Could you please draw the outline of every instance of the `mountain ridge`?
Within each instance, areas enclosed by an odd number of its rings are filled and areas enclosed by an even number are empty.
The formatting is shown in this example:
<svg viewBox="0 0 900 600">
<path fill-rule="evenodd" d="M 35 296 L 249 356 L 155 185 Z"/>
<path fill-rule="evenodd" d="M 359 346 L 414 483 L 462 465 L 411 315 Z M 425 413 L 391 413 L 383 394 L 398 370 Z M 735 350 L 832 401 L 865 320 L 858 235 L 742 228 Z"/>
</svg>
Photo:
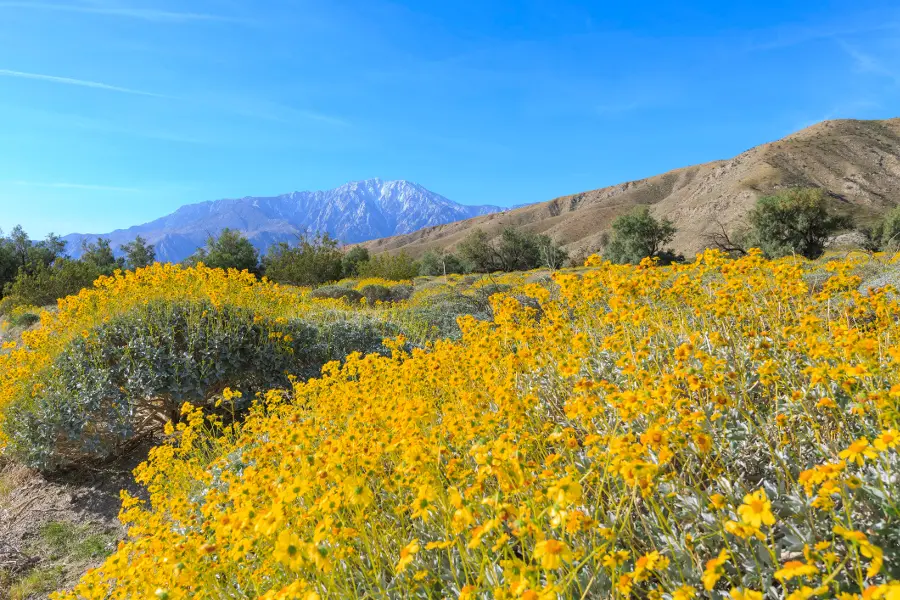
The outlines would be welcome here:
<svg viewBox="0 0 900 600">
<path fill-rule="evenodd" d="M 70 253 L 76 257 L 80 254 L 82 240 L 92 241 L 99 237 L 108 238 L 116 251 L 139 235 L 156 246 L 157 258 L 162 261 L 179 262 L 204 245 L 207 237 L 227 228 L 241 230 L 261 252 L 276 242 L 292 241 L 305 232 L 324 232 L 346 243 L 353 243 L 415 231 L 423 227 L 490 213 L 502 208 L 488 205 L 465 205 L 454 202 L 415 183 L 403 180 L 373 179 L 350 182 L 331 190 L 296 191 L 280 195 L 215 200 L 185 205 L 154 221 L 103 234 L 70 234 L 61 238 L 67 242 Z"/>
<path fill-rule="evenodd" d="M 746 216 L 759 197 L 792 186 L 812 186 L 826 189 L 834 207 L 864 223 L 900 204 L 900 118 L 881 120 L 834 120 L 817 123 L 778 140 L 753 147 L 733 157 L 679 168 L 660 174 L 453 223 L 432 226 L 412 233 L 362 243 L 373 252 L 394 252 L 402 250 L 416 257 L 431 249 L 451 250 L 474 228 L 481 228 L 491 237 L 497 237 L 505 226 L 514 225 L 552 236 L 574 254 L 580 255 L 599 251 L 603 237 L 615 218 L 639 205 L 648 205 L 655 216 L 672 219 L 678 231 L 671 247 L 689 256 L 709 245 L 708 238 L 722 227 L 732 231 L 745 223 Z"/>
</svg>

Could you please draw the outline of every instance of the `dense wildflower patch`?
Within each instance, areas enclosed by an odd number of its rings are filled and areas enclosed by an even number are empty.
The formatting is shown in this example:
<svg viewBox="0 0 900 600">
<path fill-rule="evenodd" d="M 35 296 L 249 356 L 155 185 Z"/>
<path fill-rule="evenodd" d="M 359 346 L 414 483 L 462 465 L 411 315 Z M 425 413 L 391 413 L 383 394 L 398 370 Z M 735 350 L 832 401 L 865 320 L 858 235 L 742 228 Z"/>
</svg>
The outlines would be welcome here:
<svg viewBox="0 0 900 600">
<path fill-rule="evenodd" d="M 334 349 L 374 349 L 381 344 L 371 341 L 393 331 L 383 320 L 347 310 L 333 302 L 310 301 L 307 290 L 274 284 L 246 272 L 157 264 L 144 269 L 100 278 L 93 287 L 59 301 L 56 310 L 40 312 L 41 327 L 23 333 L 20 341 L 7 342 L 0 353 L 0 448 L 27 454 L 38 467 L 59 463 L 50 450 L 76 441 L 76 455 L 103 453 L 111 441 L 128 435 L 134 421 L 152 417 L 140 404 L 162 405 L 173 399 L 205 400 L 213 387 L 247 374 L 290 368 L 294 376 L 317 374 L 322 363 L 338 357 Z M 107 414 L 127 427 L 112 426 Z M 288 362 L 282 358 L 287 351 L 294 357 Z M 28 426 L 28 421 L 39 422 L 39 427 Z"/>
<path fill-rule="evenodd" d="M 852 260 L 825 264 L 829 277 L 811 290 L 803 261 L 767 262 L 756 254 L 734 261 L 709 251 L 692 264 L 667 268 L 613 266 L 593 259 L 586 270 L 556 274 L 553 286 L 524 283 L 512 294 L 494 295 L 492 321 L 461 317 L 462 338 L 408 351 L 395 339 L 391 356 L 356 354 L 324 368 L 321 377 L 261 396 L 245 422 L 226 425 L 186 404 L 182 421 L 137 473 L 150 492 L 149 503 L 124 495 L 123 519 L 131 537 L 100 567 L 59 598 L 343 598 L 352 597 L 529 599 L 606 597 L 774 599 L 829 598 L 897 599 L 900 595 L 900 372 L 899 305 L 892 289 L 860 294 Z"/>
</svg>

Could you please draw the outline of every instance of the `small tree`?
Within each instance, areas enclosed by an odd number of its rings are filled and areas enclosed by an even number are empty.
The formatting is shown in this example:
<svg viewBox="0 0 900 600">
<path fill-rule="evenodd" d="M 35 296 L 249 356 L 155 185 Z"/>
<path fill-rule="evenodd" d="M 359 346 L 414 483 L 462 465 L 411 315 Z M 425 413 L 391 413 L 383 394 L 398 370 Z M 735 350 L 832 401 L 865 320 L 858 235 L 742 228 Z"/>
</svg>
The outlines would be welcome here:
<svg viewBox="0 0 900 600">
<path fill-rule="evenodd" d="M 366 277 L 380 278 L 398 281 L 411 279 L 418 275 L 419 271 L 419 264 L 403 251 L 397 254 L 392 254 L 384 253 L 374 256 L 370 260 L 359 265 L 359 276 Z"/>
<path fill-rule="evenodd" d="M 441 276 L 451 274 L 466 273 L 466 266 L 460 258 L 453 254 L 440 251 L 428 250 L 419 261 L 420 268 L 419 273 L 425 276 Z"/>
<path fill-rule="evenodd" d="M 534 233 L 510 226 L 503 229 L 497 245 L 496 252 L 502 270 L 507 271 L 528 270 L 534 268 L 540 264 L 541 260 L 537 236 Z"/>
<path fill-rule="evenodd" d="M 679 257 L 665 247 L 674 237 L 676 230 L 672 222 L 667 219 L 656 220 L 646 206 L 639 206 L 629 213 L 618 217 L 612 224 L 612 236 L 603 253 L 604 257 L 614 263 L 623 264 L 636 264 L 645 258 L 658 258 L 663 265 L 676 261 Z"/>
<path fill-rule="evenodd" d="M 826 194 L 820 188 L 791 188 L 775 195 L 761 197 L 749 215 L 751 229 L 748 240 L 743 246 L 761 248 L 767 257 L 776 257 L 794 254 L 798 254 L 809 259 L 815 259 L 823 253 L 827 240 L 837 232 L 852 225 L 851 219 L 847 216 L 835 214 L 828 210 Z"/>
<path fill-rule="evenodd" d="M 6 286 L 6 295 L 15 297 L 18 304 L 38 306 L 43 306 L 53 304 L 59 299 L 67 296 L 76 294 L 83 289 L 91 286 L 98 277 L 103 274 L 93 263 L 85 261 L 60 258 L 49 266 L 39 263 L 31 270 L 20 269 L 18 275 L 14 281 Z"/>
<path fill-rule="evenodd" d="M 155 246 L 149 243 L 141 236 L 137 236 L 133 241 L 122 246 L 122 249 L 125 254 L 125 263 L 128 269 L 135 270 L 152 265 L 156 260 Z"/>
<path fill-rule="evenodd" d="M 256 274 L 259 270 L 259 252 L 245 236 L 239 231 L 226 228 L 221 231 L 218 237 L 208 236 L 206 247 L 198 250 L 187 262 L 191 263 L 201 262 L 212 268 L 247 270 Z"/>
<path fill-rule="evenodd" d="M 871 227 L 862 227 L 859 231 L 862 235 L 864 239 L 863 244 L 864 248 L 871 251 L 896 251 L 900 246 L 900 207 L 896 207 L 884 215 L 881 220 Z"/>
<path fill-rule="evenodd" d="M 500 269 L 499 260 L 497 256 L 496 251 L 491 244 L 487 233 L 480 229 L 475 229 L 468 234 L 457 246 L 457 250 L 460 257 L 472 266 L 472 271 L 483 272 L 490 272 Z"/>
<path fill-rule="evenodd" d="M 562 267 L 569 258 L 569 254 L 561 245 L 557 243 L 548 235 L 542 234 L 537 236 L 537 247 L 541 265 L 551 270 L 556 270 Z"/>
<path fill-rule="evenodd" d="M 95 243 L 88 243 L 86 239 L 82 241 L 82 253 L 81 260 L 94 266 L 99 273 L 105 275 L 110 275 L 117 269 L 124 267 L 124 260 L 116 258 L 112 250 L 110 240 L 98 237 Z"/>
<path fill-rule="evenodd" d="M 271 247 L 263 260 L 264 273 L 270 279 L 277 282 L 303 286 L 316 286 L 342 278 L 344 255 L 338 247 L 338 242 L 325 233 L 314 237 L 300 236 L 298 245 L 292 247 L 282 242 Z"/>
<path fill-rule="evenodd" d="M 0 297 L 3 297 L 3 289 L 6 285 L 14 280 L 19 268 L 11 241 L 0 233 Z"/>
<path fill-rule="evenodd" d="M 370 260 L 370 254 L 367 248 L 359 246 L 353 246 L 343 255 L 342 268 L 344 277 L 355 277 L 359 275 L 359 266 L 364 263 Z"/>
</svg>

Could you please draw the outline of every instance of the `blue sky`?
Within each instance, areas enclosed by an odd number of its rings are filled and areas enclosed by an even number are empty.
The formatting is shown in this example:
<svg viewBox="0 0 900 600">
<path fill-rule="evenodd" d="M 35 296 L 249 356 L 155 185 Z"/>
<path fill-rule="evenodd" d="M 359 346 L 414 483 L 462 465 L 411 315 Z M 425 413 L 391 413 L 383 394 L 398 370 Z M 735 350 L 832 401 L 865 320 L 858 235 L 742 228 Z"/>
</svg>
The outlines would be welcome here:
<svg viewBox="0 0 900 600">
<path fill-rule="evenodd" d="M 21 223 L 35 238 L 53 232 L 102 232 L 151 220 L 189 202 L 334 187 L 348 181 L 374 177 L 413 180 L 458 202 L 510 205 L 538 201 L 646 176 L 684 165 L 724 158 L 826 118 L 883 118 L 900 116 L 900 8 L 895 1 L 733 1 L 587 2 L 571 0 L 408 2 L 373 0 L 0 0 L 0 229 Z"/>
</svg>

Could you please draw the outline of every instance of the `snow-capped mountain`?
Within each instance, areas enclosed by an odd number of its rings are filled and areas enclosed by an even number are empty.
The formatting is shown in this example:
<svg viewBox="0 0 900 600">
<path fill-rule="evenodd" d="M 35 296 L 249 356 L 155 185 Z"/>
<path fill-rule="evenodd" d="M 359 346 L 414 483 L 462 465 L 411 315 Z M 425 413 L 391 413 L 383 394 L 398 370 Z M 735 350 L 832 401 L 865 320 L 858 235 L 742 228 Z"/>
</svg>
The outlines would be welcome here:
<svg viewBox="0 0 900 600">
<path fill-rule="evenodd" d="M 459 204 L 408 181 L 383 181 L 378 178 L 346 184 L 333 190 L 296 192 L 274 197 L 251 197 L 219 200 L 183 206 L 170 215 L 145 224 L 105 234 L 72 234 L 65 237 L 70 255 L 79 256 L 82 240 L 94 241 L 98 236 L 110 239 L 115 250 L 140 235 L 156 246 L 158 260 L 176 262 L 183 260 L 205 244 L 207 237 L 227 228 L 240 230 L 262 251 L 279 241 L 293 242 L 300 233 L 325 232 L 347 244 L 412 232 L 425 227 L 447 223 L 503 210 L 495 206 L 471 206 Z"/>
</svg>

